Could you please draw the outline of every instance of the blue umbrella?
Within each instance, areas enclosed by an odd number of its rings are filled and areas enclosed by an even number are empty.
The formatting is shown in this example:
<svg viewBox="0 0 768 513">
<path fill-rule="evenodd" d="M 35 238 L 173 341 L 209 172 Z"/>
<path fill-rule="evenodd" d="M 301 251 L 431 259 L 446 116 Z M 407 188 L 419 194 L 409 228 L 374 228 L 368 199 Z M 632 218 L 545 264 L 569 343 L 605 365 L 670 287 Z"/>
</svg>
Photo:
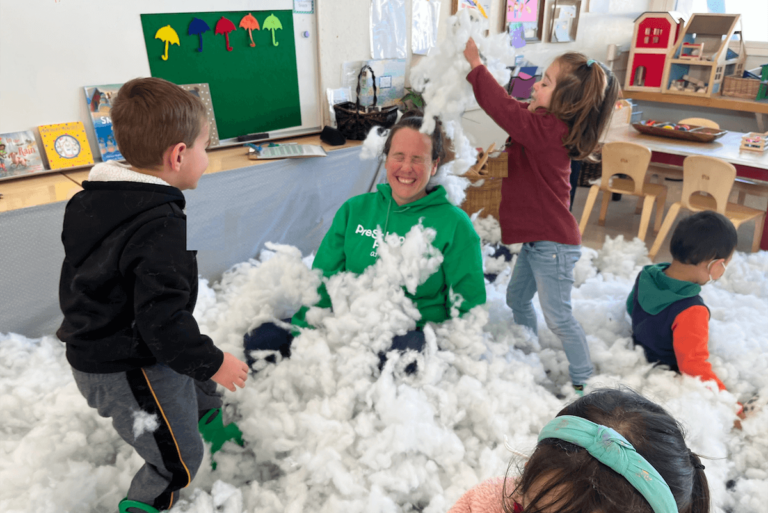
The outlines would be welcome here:
<svg viewBox="0 0 768 513">
<path fill-rule="evenodd" d="M 202 45 L 202 34 L 207 31 L 210 31 L 210 28 L 204 20 L 194 17 L 189 26 L 188 33 L 190 35 L 198 35 L 200 44 L 197 50 L 199 52 L 203 52 Z"/>
</svg>

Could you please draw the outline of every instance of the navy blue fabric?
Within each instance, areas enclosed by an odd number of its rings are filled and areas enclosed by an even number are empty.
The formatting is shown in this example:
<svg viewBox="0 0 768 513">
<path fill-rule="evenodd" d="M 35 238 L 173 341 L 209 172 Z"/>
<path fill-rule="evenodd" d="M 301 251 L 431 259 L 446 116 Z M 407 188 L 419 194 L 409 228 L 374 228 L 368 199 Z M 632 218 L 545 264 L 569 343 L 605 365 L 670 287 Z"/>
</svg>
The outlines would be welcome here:
<svg viewBox="0 0 768 513">
<path fill-rule="evenodd" d="M 643 310 L 638 300 L 638 293 L 640 273 L 636 280 L 633 295 L 632 326 L 634 343 L 643 347 L 648 362 L 668 365 L 672 370 L 679 372 L 673 345 L 673 337 L 672 326 L 678 314 L 691 307 L 699 305 L 706 306 L 699 294 L 698 295 L 675 302 L 657 314 L 652 315 Z"/>
<path fill-rule="evenodd" d="M 251 351 L 260 350 L 266 350 L 279 351 L 285 359 L 291 356 L 290 346 L 294 337 L 289 331 L 282 328 L 271 322 L 266 322 L 256 328 L 244 336 L 244 346 L 246 358 L 246 362 L 250 368 L 256 360 L 251 355 Z M 274 363 L 275 359 L 274 355 L 270 355 L 265 360 Z M 283 322 L 290 322 L 289 318 Z"/>
<path fill-rule="evenodd" d="M 425 345 L 425 337 L 423 331 L 417 329 L 408 332 L 404 335 L 400 335 L 393 337 L 392 344 L 389 351 L 399 350 L 401 353 L 409 350 L 413 350 L 417 352 L 421 352 Z M 406 366 L 405 371 L 408 375 L 413 374 L 417 371 L 417 363 L 415 361 Z M 379 370 L 383 369 L 387 359 L 386 354 L 383 352 L 378 354 L 380 359 Z"/>
</svg>

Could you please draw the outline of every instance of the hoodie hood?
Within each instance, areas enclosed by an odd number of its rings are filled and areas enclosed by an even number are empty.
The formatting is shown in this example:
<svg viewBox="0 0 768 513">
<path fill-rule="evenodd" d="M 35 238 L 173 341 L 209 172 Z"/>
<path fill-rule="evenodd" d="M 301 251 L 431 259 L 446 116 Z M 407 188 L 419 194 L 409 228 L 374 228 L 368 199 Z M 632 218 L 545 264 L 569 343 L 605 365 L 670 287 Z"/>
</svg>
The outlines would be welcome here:
<svg viewBox="0 0 768 513">
<path fill-rule="evenodd" d="M 645 266 L 641 272 L 638 282 L 638 301 L 643 310 L 652 315 L 657 314 L 675 302 L 700 295 L 701 286 L 695 283 L 674 279 L 664 274 L 664 270 L 669 267 L 669 263 L 658 264 Z"/>
<path fill-rule="evenodd" d="M 388 184 L 378 184 L 377 187 L 379 194 L 379 199 L 387 204 L 391 203 L 391 212 L 397 212 L 412 211 L 416 212 L 441 204 L 451 204 L 448 200 L 445 188 L 441 184 L 427 191 L 427 195 L 415 201 L 401 206 L 396 203 L 392 196 L 391 186 Z"/>
<path fill-rule="evenodd" d="M 185 205 L 185 199 L 181 191 L 175 187 L 153 183 L 141 183 L 133 181 L 84 181 L 82 185 L 84 190 L 76 194 L 68 203 L 66 207 L 62 240 L 66 254 L 72 265 L 78 266 L 108 234 L 131 219 L 147 211 L 162 205 L 175 203 L 182 210 Z M 114 164 L 103 164 L 99 166 L 114 166 Z"/>
</svg>

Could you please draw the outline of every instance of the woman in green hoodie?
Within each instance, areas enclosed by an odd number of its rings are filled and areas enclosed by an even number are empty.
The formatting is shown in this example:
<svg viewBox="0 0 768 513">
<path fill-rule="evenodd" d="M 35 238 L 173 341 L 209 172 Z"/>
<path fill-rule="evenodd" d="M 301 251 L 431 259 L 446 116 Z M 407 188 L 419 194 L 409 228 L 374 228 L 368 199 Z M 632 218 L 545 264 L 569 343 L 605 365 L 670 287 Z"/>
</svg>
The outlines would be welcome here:
<svg viewBox="0 0 768 513">
<path fill-rule="evenodd" d="M 391 350 L 421 350 L 424 345 L 423 327 L 427 322 L 440 323 L 450 318 L 452 306 L 457 308 L 460 316 L 486 300 L 480 240 L 466 213 L 448 201 L 443 186 L 428 188 L 429 181 L 445 157 L 444 136 L 439 124 L 431 135 L 420 133 L 423 117 L 406 114 L 390 131 L 383 150 L 388 183 L 377 185 L 377 192 L 356 196 L 345 202 L 336 214 L 331 227 L 321 243 L 313 263 L 313 268 L 322 270 L 324 278 L 346 271 L 360 274 L 377 260 L 377 234 L 396 234 L 403 236 L 420 221 L 425 228 L 432 228 L 437 232 L 433 244 L 444 256 L 442 266 L 411 294 L 406 292 L 422 315 L 414 331 L 394 338 Z M 290 356 L 290 344 L 294 335 L 271 323 L 265 323 L 245 336 L 246 355 L 251 363 L 250 350 L 279 350 L 283 356 Z M 305 317 L 308 307 L 304 306 L 296 313 L 291 322 L 295 327 L 310 328 Z M 318 291 L 322 299 L 315 306 L 322 308 L 332 307 L 325 285 L 321 284 Z M 462 297 L 453 305 L 450 291 Z M 415 372 L 415 366 L 405 371 Z M 386 360 L 382 353 L 381 364 Z"/>
</svg>

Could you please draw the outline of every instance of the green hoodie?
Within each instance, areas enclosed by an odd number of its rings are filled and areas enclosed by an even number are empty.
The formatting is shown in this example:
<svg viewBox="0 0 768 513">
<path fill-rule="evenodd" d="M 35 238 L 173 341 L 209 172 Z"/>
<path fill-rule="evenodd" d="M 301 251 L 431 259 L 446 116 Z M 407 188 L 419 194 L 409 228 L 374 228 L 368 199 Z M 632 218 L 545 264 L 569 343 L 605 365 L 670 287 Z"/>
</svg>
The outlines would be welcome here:
<svg viewBox="0 0 768 513">
<path fill-rule="evenodd" d="M 442 254 L 444 259 L 439 270 L 418 287 L 415 294 L 406 293 L 421 313 L 417 326 L 422 327 L 428 322 L 440 323 L 450 318 L 449 289 L 462 295 L 464 301 L 457 307 L 461 315 L 477 305 L 484 304 L 486 299 L 480 240 L 467 214 L 447 201 L 445 188 L 439 186 L 417 201 L 401 206 L 393 200 L 390 184 L 379 184 L 377 192 L 356 196 L 345 202 L 335 215 L 332 225 L 322 242 L 313 263 L 313 269 L 321 269 L 326 278 L 345 270 L 360 274 L 378 259 L 376 237 L 381 229 L 386 234 L 397 234 L 402 237 L 421 220 L 422 226 L 436 229 L 436 237 L 432 243 Z M 295 326 L 310 327 L 304 318 L 308 309 L 305 305 L 294 315 L 292 322 Z M 321 284 L 318 290 L 322 300 L 314 306 L 328 309 L 332 305 L 325 286 Z"/>
<path fill-rule="evenodd" d="M 701 286 L 695 283 L 671 278 L 664 274 L 664 270 L 669 267 L 669 263 L 658 264 L 645 266 L 641 272 L 637 285 L 638 289 L 638 301 L 643 310 L 652 316 L 657 314 L 675 302 L 698 295 L 701 290 Z M 626 305 L 628 313 L 632 316 L 634 287 L 627 300 Z"/>
</svg>

